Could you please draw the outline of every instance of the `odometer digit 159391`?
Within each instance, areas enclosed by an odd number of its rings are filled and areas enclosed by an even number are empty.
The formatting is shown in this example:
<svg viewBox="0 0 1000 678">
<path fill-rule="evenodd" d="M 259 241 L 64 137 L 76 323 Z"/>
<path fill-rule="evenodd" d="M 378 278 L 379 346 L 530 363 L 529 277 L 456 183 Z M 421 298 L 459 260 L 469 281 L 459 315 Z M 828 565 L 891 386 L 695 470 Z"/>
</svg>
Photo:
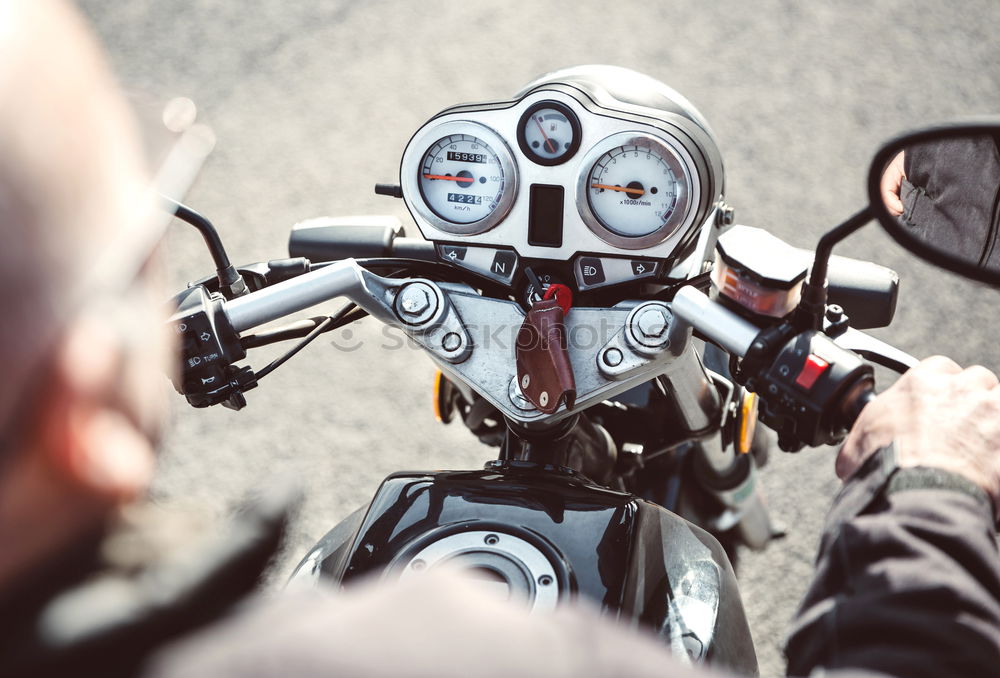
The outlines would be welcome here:
<svg viewBox="0 0 1000 678">
<path fill-rule="evenodd" d="M 423 199 L 432 212 L 441 219 L 452 224 L 473 224 L 485 220 L 493 214 L 501 204 L 508 189 L 508 171 L 495 150 L 482 138 L 469 134 L 459 133 L 441 137 L 428 148 L 422 159 L 418 182 Z"/>
</svg>

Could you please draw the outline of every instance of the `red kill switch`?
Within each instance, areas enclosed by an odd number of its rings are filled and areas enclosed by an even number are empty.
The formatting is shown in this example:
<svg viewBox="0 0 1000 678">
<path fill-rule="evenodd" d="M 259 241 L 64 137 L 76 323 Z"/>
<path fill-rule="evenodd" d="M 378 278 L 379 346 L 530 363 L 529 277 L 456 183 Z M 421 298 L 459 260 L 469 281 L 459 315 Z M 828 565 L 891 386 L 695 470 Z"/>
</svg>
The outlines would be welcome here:
<svg viewBox="0 0 1000 678">
<path fill-rule="evenodd" d="M 819 378 L 829 367 L 829 363 L 818 356 L 814 354 L 810 354 L 807 358 L 803 367 L 796 379 L 796 384 L 807 390 L 811 389 Z"/>
</svg>

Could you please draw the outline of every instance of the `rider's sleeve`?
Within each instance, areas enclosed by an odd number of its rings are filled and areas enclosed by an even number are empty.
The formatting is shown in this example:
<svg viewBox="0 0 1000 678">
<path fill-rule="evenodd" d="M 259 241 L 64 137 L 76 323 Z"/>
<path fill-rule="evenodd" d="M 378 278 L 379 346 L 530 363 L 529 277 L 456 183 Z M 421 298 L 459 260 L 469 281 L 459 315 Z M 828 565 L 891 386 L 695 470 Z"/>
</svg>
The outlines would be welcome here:
<svg viewBox="0 0 1000 678">
<path fill-rule="evenodd" d="M 930 468 L 897 469 L 891 446 L 872 457 L 836 498 L 822 539 L 815 577 L 795 618 L 786 647 L 789 676 L 987 676 L 1000 671 L 1000 564 L 991 502 L 984 492 L 960 476 Z"/>
</svg>

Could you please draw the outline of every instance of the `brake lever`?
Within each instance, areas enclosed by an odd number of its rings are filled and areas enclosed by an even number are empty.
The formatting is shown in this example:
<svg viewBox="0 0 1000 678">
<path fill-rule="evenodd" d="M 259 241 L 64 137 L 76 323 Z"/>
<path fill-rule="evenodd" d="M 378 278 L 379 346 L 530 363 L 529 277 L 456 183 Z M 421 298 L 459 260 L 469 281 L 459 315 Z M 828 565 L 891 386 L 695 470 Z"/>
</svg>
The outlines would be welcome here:
<svg viewBox="0 0 1000 678">
<path fill-rule="evenodd" d="M 901 374 L 918 364 L 919 360 L 907 353 L 854 328 L 846 328 L 843 332 L 833 337 L 834 342 L 839 346 L 857 353 L 866 359 Z"/>
</svg>

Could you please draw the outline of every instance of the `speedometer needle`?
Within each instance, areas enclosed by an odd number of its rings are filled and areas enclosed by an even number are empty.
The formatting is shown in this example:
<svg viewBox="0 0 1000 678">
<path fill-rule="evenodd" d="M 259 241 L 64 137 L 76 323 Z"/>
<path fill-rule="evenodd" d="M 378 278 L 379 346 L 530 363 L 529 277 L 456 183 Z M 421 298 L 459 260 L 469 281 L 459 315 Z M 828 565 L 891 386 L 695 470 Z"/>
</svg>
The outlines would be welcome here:
<svg viewBox="0 0 1000 678">
<path fill-rule="evenodd" d="M 474 177 L 448 176 L 438 175 L 424 174 L 423 177 L 427 179 L 446 180 L 461 182 L 474 182 Z"/>
<path fill-rule="evenodd" d="M 625 192 L 630 195 L 641 196 L 646 192 L 642 189 L 606 185 L 602 184 L 592 184 L 591 187 L 614 191 Z"/>
</svg>

